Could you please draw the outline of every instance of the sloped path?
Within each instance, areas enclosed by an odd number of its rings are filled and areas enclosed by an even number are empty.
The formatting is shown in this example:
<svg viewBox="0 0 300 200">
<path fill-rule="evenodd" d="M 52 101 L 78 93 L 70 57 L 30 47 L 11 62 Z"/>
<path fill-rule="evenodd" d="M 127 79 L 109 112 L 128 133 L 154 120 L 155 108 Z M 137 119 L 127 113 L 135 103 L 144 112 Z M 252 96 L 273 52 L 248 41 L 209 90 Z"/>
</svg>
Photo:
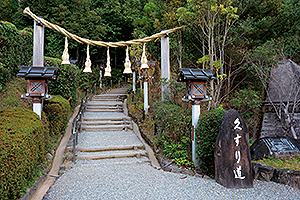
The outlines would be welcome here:
<svg viewBox="0 0 300 200">
<path fill-rule="evenodd" d="M 300 190 L 271 182 L 254 181 L 254 188 L 248 189 L 228 189 L 218 184 L 212 179 L 207 179 L 183 174 L 179 174 L 158 170 L 151 165 L 146 152 L 142 143 L 132 130 L 132 126 L 130 118 L 122 112 L 121 100 L 122 98 L 120 94 L 125 94 L 127 90 L 114 90 L 110 94 L 96 96 L 89 104 L 84 119 L 83 130 L 80 134 L 77 149 L 77 161 L 70 170 L 68 170 L 57 180 L 44 197 L 45 200 L 69 200 L 118 199 L 299 199 L 300 194 Z"/>
</svg>

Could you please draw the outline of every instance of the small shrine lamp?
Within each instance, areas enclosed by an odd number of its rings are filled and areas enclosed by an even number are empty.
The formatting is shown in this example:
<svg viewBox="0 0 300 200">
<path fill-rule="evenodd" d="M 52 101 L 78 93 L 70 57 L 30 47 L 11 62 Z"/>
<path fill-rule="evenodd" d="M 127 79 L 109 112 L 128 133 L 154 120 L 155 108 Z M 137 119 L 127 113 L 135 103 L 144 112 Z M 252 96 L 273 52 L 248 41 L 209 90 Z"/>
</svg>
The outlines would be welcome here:
<svg viewBox="0 0 300 200">
<path fill-rule="evenodd" d="M 147 58 L 145 54 L 145 43 L 144 43 L 142 56 L 141 61 L 141 69 L 149 69 Z"/>
<path fill-rule="evenodd" d="M 109 77 L 111 77 L 111 73 L 110 58 L 109 52 L 109 48 L 108 46 L 107 53 L 107 64 L 106 62 L 107 68 L 106 66 L 104 76 Z"/>
<path fill-rule="evenodd" d="M 91 62 L 89 52 L 89 45 L 87 45 L 87 58 L 85 64 L 85 69 L 82 71 L 85 73 L 92 73 L 91 66 Z"/>
<path fill-rule="evenodd" d="M 205 101 L 209 101 L 210 99 L 207 94 L 207 82 L 210 80 L 215 79 L 217 78 L 213 76 L 213 70 L 205 69 L 195 69 L 185 68 L 181 68 L 179 69 L 180 73 L 177 81 L 180 82 L 186 82 L 186 96 L 181 100 L 189 102 L 188 101 L 192 102 L 192 158 L 195 166 L 197 166 L 196 152 L 195 129 L 197 125 L 199 119 L 200 113 L 200 106 L 201 102 Z"/>
<path fill-rule="evenodd" d="M 65 46 L 62 57 L 62 64 L 70 64 L 68 50 L 68 41 L 66 36 L 65 38 Z"/>
<path fill-rule="evenodd" d="M 125 68 L 123 74 L 132 74 L 131 65 L 130 59 L 129 58 L 128 47 L 127 45 L 126 53 L 126 57 L 124 65 Z"/>
</svg>

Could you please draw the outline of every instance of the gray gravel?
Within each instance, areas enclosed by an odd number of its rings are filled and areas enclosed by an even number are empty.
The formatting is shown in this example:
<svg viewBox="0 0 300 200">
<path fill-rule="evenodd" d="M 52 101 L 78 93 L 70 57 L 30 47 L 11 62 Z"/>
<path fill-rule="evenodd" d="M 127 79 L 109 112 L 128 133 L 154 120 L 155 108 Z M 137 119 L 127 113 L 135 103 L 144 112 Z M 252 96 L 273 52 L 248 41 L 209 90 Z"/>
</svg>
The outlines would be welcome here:
<svg viewBox="0 0 300 200">
<path fill-rule="evenodd" d="M 74 164 L 73 168 L 63 174 L 50 189 L 44 199 L 47 200 L 58 200 L 111 199 L 244 199 L 300 199 L 300 190 L 292 188 L 288 186 L 270 182 L 254 181 L 254 188 L 248 189 L 228 189 L 218 184 L 212 179 L 206 179 L 198 177 L 175 173 L 167 172 L 155 169 L 149 165 L 146 158 L 139 159 L 137 158 L 122 158 L 118 159 L 90 160 L 80 161 Z"/>
</svg>

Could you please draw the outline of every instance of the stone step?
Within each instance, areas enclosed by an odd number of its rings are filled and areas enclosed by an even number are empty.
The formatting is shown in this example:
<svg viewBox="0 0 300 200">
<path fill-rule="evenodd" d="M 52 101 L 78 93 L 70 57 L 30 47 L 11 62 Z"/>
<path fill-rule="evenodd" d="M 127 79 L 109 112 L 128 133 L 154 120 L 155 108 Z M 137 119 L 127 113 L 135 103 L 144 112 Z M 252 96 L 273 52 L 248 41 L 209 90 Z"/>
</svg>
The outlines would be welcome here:
<svg viewBox="0 0 300 200">
<path fill-rule="evenodd" d="M 102 97 L 108 98 L 112 98 L 125 97 L 128 95 L 126 94 L 102 94 L 98 95 L 94 95 L 93 98 L 104 98 Z"/>
<path fill-rule="evenodd" d="M 117 105 L 87 105 L 86 109 L 120 109 L 124 107 Z"/>
<path fill-rule="evenodd" d="M 118 109 L 104 109 L 106 108 L 100 109 L 91 109 L 87 108 L 86 111 L 87 112 L 121 112 L 124 110 L 120 108 Z"/>
<path fill-rule="evenodd" d="M 131 118 L 127 116 L 125 117 L 118 117 L 110 118 L 106 117 L 100 118 L 83 118 L 83 121 L 124 121 L 124 119 L 128 121 L 131 121 Z"/>
<path fill-rule="evenodd" d="M 110 101 L 106 102 L 102 101 L 98 101 L 94 102 L 96 101 L 92 101 L 88 103 L 87 102 L 87 106 L 123 106 L 123 103 L 120 101 Z"/>
<path fill-rule="evenodd" d="M 144 150 L 144 146 L 141 144 L 137 144 L 133 145 L 118 145 L 100 146 L 96 146 L 82 147 L 78 146 L 76 149 L 77 151 L 84 152 L 97 152 L 108 151 L 125 150 L 131 150 L 138 151 L 140 149 Z"/>
<path fill-rule="evenodd" d="M 118 125 L 116 124 L 120 125 L 124 125 L 124 123 L 125 121 L 127 126 L 128 125 L 130 124 L 131 126 L 131 121 L 126 121 L 128 120 L 124 121 L 123 120 L 121 121 L 117 120 L 113 121 L 112 120 L 108 121 L 104 121 L 100 120 L 102 121 L 82 121 L 82 125 Z"/>
<path fill-rule="evenodd" d="M 121 130 L 125 129 L 126 126 L 127 128 L 132 130 L 133 128 L 133 126 L 131 124 L 129 125 L 124 126 L 126 125 L 98 125 L 94 126 L 88 125 L 83 125 L 81 126 L 82 130 L 87 131 L 92 131 L 109 130 Z"/>
<path fill-rule="evenodd" d="M 102 159 L 115 158 L 134 157 L 139 157 L 148 155 L 146 150 L 140 150 L 134 151 L 136 150 L 124 150 L 122 151 L 110 151 L 92 152 L 77 152 L 77 159 L 80 160 L 95 160 Z"/>
</svg>

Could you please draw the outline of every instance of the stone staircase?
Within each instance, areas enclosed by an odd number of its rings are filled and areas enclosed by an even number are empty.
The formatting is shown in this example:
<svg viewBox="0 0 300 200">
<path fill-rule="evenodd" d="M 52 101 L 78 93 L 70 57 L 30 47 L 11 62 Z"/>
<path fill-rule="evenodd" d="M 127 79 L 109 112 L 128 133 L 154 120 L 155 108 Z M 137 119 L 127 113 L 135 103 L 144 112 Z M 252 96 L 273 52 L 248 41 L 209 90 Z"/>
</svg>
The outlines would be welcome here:
<svg viewBox="0 0 300 200">
<path fill-rule="evenodd" d="M 142 143 L 132 130 L 133 128 L 130 117 L 123 113 L 123 101 L 127 94 L 127 89 L 121 88 L 123 89 L 113 89 L 107 94 L 95 95 L 87 105 L 82 124 L 82 132 L 79 133 L 78 138 L 78 144 L 76 147 L 77 160 L 93 160 L 114 158 L 133 157 L 138 157 L 147 156 L 147 152 Z"/>
</svg>

